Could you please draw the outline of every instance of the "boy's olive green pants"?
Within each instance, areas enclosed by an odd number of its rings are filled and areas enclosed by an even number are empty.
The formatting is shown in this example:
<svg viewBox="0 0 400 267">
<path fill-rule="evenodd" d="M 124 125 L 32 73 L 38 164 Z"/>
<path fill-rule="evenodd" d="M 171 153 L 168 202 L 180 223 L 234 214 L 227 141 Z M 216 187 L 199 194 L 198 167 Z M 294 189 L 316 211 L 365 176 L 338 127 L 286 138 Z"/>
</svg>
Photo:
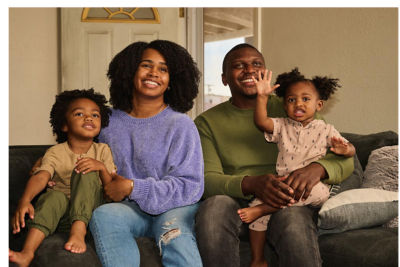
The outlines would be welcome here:
<svg viewBox="0 0 400 267">
<path fill-rule="evenodd" d="M 47 236 L 55 232 L 56 229 L 62 232 L 69 232 L 72 222 L 78 220 L 82 221 L 87 225 L 92 215 L 94 209 L 103 203 L 103 192 L 101 183 L 98 172 L 92 172 L 84 174 L 73 172 L 71 176 L 71 190 L 70 199 L 62 192 L 54 190 L 49 190 L 40 196 L 35 206 L 35 210 L 34 219 L 29 222 L 29 226 L 36 228 L 43 232 Z"/>
</svg>

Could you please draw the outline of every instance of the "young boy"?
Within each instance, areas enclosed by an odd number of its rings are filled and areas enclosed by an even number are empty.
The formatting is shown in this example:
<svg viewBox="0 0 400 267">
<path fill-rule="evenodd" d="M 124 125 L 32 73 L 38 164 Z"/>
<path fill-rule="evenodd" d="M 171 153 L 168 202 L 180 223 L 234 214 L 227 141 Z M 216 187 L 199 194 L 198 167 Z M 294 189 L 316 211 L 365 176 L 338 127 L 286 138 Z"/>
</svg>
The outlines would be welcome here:
<svg viewBox="0 0 400 267">
<path fill-rule="evenodd" d="M 58 95 L 50 113 L 50 121 L 58 143 L 47 150 L 41 162 L 41 166 L 35 170 L 27 184 L 12 221 L 13 233 L 19 233 L 20 229 L 25 227 L 25 214 L 29 215 L 29 229 L 26 241 L 21 252 L 9 251 L 9 260 L 16 263 L 20 266 L 28 266 L 33 259 L 35 252 L 45 237 L 51 234 L 57 229 L 61 231 L 70 230 L 69 238 L 63 248 L 74 253 L 82 253 L 86 251 L 85 235 L 87 225 L 91 217 L 93 210 L 103 202 L 102 195 L 102 187 L 112 180 L 111 173 L 116 171 L 110 148 L 106 144 L 95 143 L 102 127 L 108 126 L 110 110 L 106 105 L 106 100 L 103 95 L 95 93 L 93 89 L 88 90 L 79 90 L 65 91 Z M 39 198 L 34 209 L 31 203 L 32 199 L 47 187 L 48 182 L 53 183 L 53 187 L 48 189 Z"/>
</svg>

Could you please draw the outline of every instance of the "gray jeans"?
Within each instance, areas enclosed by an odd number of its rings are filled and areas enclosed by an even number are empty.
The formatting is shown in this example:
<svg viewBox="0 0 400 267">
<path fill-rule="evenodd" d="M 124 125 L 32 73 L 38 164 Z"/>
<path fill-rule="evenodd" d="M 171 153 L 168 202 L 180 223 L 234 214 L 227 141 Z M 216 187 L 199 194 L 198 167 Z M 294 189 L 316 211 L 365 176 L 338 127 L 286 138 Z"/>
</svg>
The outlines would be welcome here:
<svg viewBox="0 0 400 267">
<path fill-rule="evenodd" d="M 243 224 L 238 215 L 237 210 L 243 207 L 247 207 L 247 202 L 239 200 L 223 195 L 217 195 L 202 201 L 196 217 L 196 234 L 200 253 L 204 267 L 215 266 L 227 266 L 231 267 L 240 266 L 239 246 L 240 242 L 240 238 L 246 235 L 248 230 L 247 224 Z M 273 214 L 269 222 L 267 233 L 267 241 L 273 248 L 277 254 L 280 267 L 292 266 L 321 266 L 322 262 L 319 251 L 317 229 L 314 219 L 315 209 L 304 206 L 287 208 Z"/>
</svg>

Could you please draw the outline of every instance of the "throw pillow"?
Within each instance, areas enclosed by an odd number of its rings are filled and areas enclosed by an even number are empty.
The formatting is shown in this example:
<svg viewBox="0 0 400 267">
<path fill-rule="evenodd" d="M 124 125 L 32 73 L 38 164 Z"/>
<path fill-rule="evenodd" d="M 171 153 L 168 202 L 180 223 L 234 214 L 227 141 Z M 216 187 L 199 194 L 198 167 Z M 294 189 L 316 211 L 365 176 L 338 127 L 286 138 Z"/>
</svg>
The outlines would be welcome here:
<svg viewBox="0 0 400 267">
<path fill-rule="evenodd" d="M 321 208 L 318 215 L 318 220 L 319 234 L 339 233 L 344 231 L 381 225 L 386 222 L 397 216 L 398 212 L 398 193 L 385 190 L 365 188 L 360 189 L 354 189 L 342 192 L 331 198 L 326 201 Z"/>
<path fill-rule="evenodd" d="M 396 145 L 394 146 L 386 146 L 372 151 L 369 157 L 367 165 L 364 172 L 364 180 L 361 187 L 366 188 L 372 188 L 381 189 L 398 192 L 398 146 Z M 398 227 L 398 216 L 390 221 L 383 225 L 385 226 L 383 227 L 394 228 Z"/>
</svg>

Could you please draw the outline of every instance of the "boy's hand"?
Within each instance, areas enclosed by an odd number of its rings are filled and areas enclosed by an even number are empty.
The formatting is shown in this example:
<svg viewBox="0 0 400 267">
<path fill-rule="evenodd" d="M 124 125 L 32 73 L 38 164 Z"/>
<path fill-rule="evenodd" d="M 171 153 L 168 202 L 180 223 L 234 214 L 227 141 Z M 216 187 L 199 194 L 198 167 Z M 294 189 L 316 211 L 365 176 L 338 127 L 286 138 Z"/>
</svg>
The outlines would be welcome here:
<svg viewBox="0 0 400 267">
<path fill-rule="evenodd" d="M 253 75 L 252 78 L 256 85 L 257 91 L 258 96 L 267 96 L 271 94 L 274 90 L 280 86 L 281 85 L 277 84 L 272 87 L 271 88 L 272 71 L 270 71 L 266 69 L 265 71 L 258 71 L 258 79 L 256 79 Z"/>
<path fill-rule="evenodd" d="M 343 140 L 343 139 L 335 137 L 332 137 L 331 140 L 331 146 L 330 150 L 336 154 L 339 155 L 343 155 L 348 153 L 349 149 L 350 148 L 348 143 Z"/>
<path fill-rule="evenodd" d="M 100 171 L 105 169 L 105 167 L 103 163 L 99 161 L 92 158 L 78 158 L 76 165 L 74 170 L 78 173 L 82 173 L 84 174 L 88 173 L 92 171 Z"/>
<path fill-rule="evenodd" d="M 28 202 L 20 201 L 14 216 L 12 219 L 13 234 L 19 233 L 21 229 L 19 228 L 24 228 L 25 226 L 25 214 L 28 213 L 30 218 L 33 219 L 34 217 L 34 208 L 30 202 Z"/>
</svg>

